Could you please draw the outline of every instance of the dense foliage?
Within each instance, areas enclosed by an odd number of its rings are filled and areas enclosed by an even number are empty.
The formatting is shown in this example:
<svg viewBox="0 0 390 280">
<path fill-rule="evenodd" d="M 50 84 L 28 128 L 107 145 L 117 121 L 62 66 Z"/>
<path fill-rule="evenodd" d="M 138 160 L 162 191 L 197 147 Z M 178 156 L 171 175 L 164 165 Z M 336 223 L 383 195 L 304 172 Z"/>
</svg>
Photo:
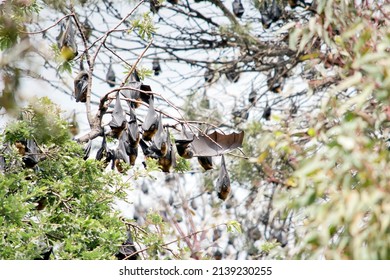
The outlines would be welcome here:
<svg viewBox="0 0 390 280">
<path fill-rule="evenodd" d="M 84 151 L 77 143 L 71 140 L 68 130 L 67 122 L 60 119 L 58 110 L 46 99 L 38 100 L 36 105 L 25 109 L 22 118 L 7 128 L 2 140 L 1 157 L 2 163 L 0 177 L 1 205 L 0 209 L 1 217 L 1 245 L 0 254 L 2 259 L 43 259 L 45 253 L 52 251 L 57 259 L 108 259 L 113 258 L 121 242 L 125 240 L 124 226 L 112 206 L 116 199 L 125 196 L 124 189 L 125 185 L 117 175 L 105 172 L 100 163 L 92 160 L 84 160 Z M 38 153 L 39 161 L 37 165 L 29 166 L 24 160 L 28 153 L 22 150 L 21 145 L 27 139 L 34 139 L 39 147 Z"/>
</svg>

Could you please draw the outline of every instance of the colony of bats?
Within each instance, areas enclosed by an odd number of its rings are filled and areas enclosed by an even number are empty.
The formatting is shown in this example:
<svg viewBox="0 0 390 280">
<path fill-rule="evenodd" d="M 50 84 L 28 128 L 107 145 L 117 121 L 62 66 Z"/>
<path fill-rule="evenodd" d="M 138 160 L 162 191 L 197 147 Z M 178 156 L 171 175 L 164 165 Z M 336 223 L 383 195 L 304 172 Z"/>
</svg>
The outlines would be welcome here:
<svg viewBox="0 0 390 280">
<path fill-rule="evenodd" d="M 213 169 L 213 157 L 221 155 L 221 168 L 217 183 L 218 197 L 225 200 L 230 192 L 230 180 L 227 172 L 223 155 L 242 145 L 244 132 L 227 134 L 216 131 L 209 133 L 195 133 L 183 123 L 181 131 L 176 137 L 172 137 L 170 129 L 163 124 L 162 114 L 157 112 L 154 105 L 155 99 L 150 87 L 141 82 L 135 70 L 131 75 L 125 90 L 115 92 L 114 104 L 109 124 L 110 131 L 103 135 L 102 143 L 96 155 L 97 160 L 104 162 L 106 166 L 111 163 L 111 169 L 115 168 L 120 172 L 124 172 L 123 163 L 134 166 L 141 149 L 144 158 L 156 159 L 163 172 L 169 172 L 175 167 L 177 155 L 186 159 L 197 157 L 200 164 L 205 170 Z M 78 80 L 79 74 L 75 81 L 75 99 L 78 100 L 77 95 L 85 82 L 82 78 Z M 147 112 L 143 120 L 137 118 L 136 110 L 141 106 L 148 106 Z M 106 137 L 112 137 L 117 139 L 117 145 L 115 149 L 110 149 L 107 144 Z M 88 157 L 91 145 L 91 140 L 85 146 L 86 157 Z M 107 83 L 111 86 L 115 78 L 111 76 L 109 81 L 107 78 Z M 146 159 L 142 162 L 146 165 Z"/>
<path fill-rule="evenodd" d="M 163 124 L 162 115 L 155 110 L 155 100 L 150 86 L 142 84 L 135 70 L 127 82 L 128 89 L 117 91 L 114 100 L 114 105 L 108 125 L 111 129 L 109 134 L 103 133 L 101 144 L 96 154 L 96 160 L 102 161 L 104 166 L 111 164 L 111 168 L 123 172 L 123 163 L 134 166 L 141 150 L 144 157 L 156 159 L 163 172 L 169 172 L 175 167 L 177 156 L 186 159 L 196 157 L 200 165 L 205 170 L 213 169 L 213 157 L 221 157 L 220 169 L 216 184 L 219 199 L 226 200 L 231 190 L 230 181 L 225 162 L 224 154 L 242 146 L 244 132 L 238 133 L 225 134 L 217 131 L 200 133 L 194 133 L 194 130 L 183 124 L 180 134 L 172 137 L 169 128 Z M 66 61 L 73 61 L 78 55 L 76 39 L 76 30 L 71 17 L 60 24 L 60 32 L 57 38 L 57 46 L 61 57 Z M 36 168 L 40 160 L 43 160 L 42 152 L 34 139 L 21 139 L 13 143 L 21 157 L 25 168 Z M 260 9 L 262 26 L 267 29 L 282 17 L 282 9 L 275 0 L 263 1 Z M 74 97 L 76 102 L 86 103 L 90 73 L 84 69 L 83 60 L 80 58 L 80 69 L 74 80 Z M 119 259 L 137 259 L 137 253 L 130 230 L 128 230 L 128 238 L 121 246 L 116 256 Z M 283 86 L 283 76 L 275 70 L 273 74 L 268 75 L 267 84 L 271 92 L 279 93 Z M 112 66 L 111 57 L 105 79 L 111 88 L 116 87 L 116 76 Z M 242 18 L 245 10 L 241 0 L 233 0 L 232 5 L 233 14 L 238 18 Z M 84 38 L 88 40 L 93 29 L 87 18 L 81 27 Z M 231 69 L 224 74 L 230 82 L 238 82 L 240 74 L 233 69 Z M 8 168 L 3 153 L 10 152 L 7 145 L 0 153 L 0 171 Z M 288 0 L 291 9 L 300 6 L 307 9 L 309 5 L 303 0 L 294 1 Z M 160 59 L 154 58 L 152 65 L 152 69 L 157 77 L 161 72 Z M 136 109 L 142 106 L 148 106 L 147 114 L 144 119 L 138 119 Z M 157 0 L 150 0 L 150 8 L 153 13 L 158 13 L 161 6 Z M 92 140 L 88 140 L 84 148 L 85 155 L 84 160 L 88 159 L 92 148 Z M 250 103 L 255 103 L 258 95 L 252 86 L 252 91 L 249 95 L 248 99 Z M 205 80 L 208 84 L 214 79 L 214 75 L 208 67 L 205 76 Z M 267 103 L 262 118 L 269 120 L 271 115 L 271 108 Z M 107 143 L 108 136 L 117 139 L 117 144 L 114 149 L 109 147 Z M 51 249 L 42 255 L 42 259 L 48 259 L 51 253 Z M 174 5 L 178 4 L 178 0 L 167 0 L 170 4 Z M 76 120 L 73 133 L 78 134 Z M 123 108 L 122 103 L 127 103 L 127 109 Z M 315 1 L 310 5 L 315 6 Z"/>
<path fill-rule="evenodd" d="M 130 76 L 125 89 L 116 92 L 114 107 L 111 114 L 111 120 L 108 125 L 111 130 L 109 135 L 103 134 L 101 145 L 96 154 L 96 159 L 104 162 L 106 166 L 111 163 L 111 168 L 116 168 L 119 172 L 123 172 L 123 162 L 133 167 L 138 157 L 140 148 L 145 158 L 152 158 L 157 160 L 163 172 L 169 172 L 175 167 L 177 156 L 189 159 L 196 157 L 200 165 L 205 170 L 213 169 L 213 157 L 221 157 L 221 166 L 217 184 L 218 197 L 225 200 L 230 190 L 230 182 L 223 155 L 242 145 L 244 133 L 237 133 L 225 134 L 217 131 L 201 133 L 194 133 L 194 129 L 182 125 L 181 134 L 173 137 L 168 128 L 163 125 L 161 113 L 157 113 L 155 109 L 155 99 L 149 86 L 142 83 L 135 70 Z M 60 24 L 60 31 L 57 37 L 57 46 L 61 57 L 66 61 L 73 61 L 78 55 L 77 45 L 75 40 L 77 31 L 70 16 Z M 15 144 L 26 168 L 34 168 L 40 160 L 40 152 L 34 140 L 30 139 L 22 139 Z M 80 61 L 80 69 L 74 80 L 74 97 L 77 102 L 86 102 L 90 74 L 84 67 L 82 57 Z M 278 21 L 282 15 L 282 11 L 276 0 L 263 1 L 260 9 L 262 25 L 268 29 L 272 23 Z M 283 85 L 282 77 L 275 71 L 274 75 L 270 75 L 267 81 L 270 91 L 279 93 Z M 111 57 L 106 75 L 106 81 L 110 87 L 116 87 L 116 76 L 112 66 Z M 244 15 L 245 10 L 241 0 L 233 0 L 232 5 L 232 11 L 236 17 L 240 18 Z M 87 19 L 82 25 L 82 32 L 84 37 L 87 41 L 93 29 Z M 240 74 L 233 69 L 225 73 L 228 80 L 232 82 L 237 82 Z M 148 106 L 146 117 L 142 120 L 137 117 L 136 110 L 141 106 Z M 153 59 L 152 68 L 156 76 L 162 72 L 158 57 Z M 114 150 L 107 146 L 107 137 L 117 138 L 117 146 Z M 156 14 L 162 6 L 156 1 L 150 0 L 150 8 Z M 289 1 L 289 5 L 293 8 L 297 6 L 308 7 L 305 1 Z M 85 147 L 85 159 L 89 158 L 93 140 L 89 140 Z M 267 104 L 262 118 L 269 120 L 271 113 L 271 107 Z M 206 82 L 211 82 L 215 74 L 208 72 L 204 74 Z M 252 90 L 249 99 L 251 103 L 256 102 L 256 91 Z M 5 167 L 4 157 L 0 156 L 0 169 Z M 122 105 L 122 99 L 126 100 L 127 106 L 126 111 Z M 176 5 L 179 1 L 168 1 L 171 5 Z"/>
<path fill-rule="evenodd" d="M 101 145 L 96 154 L 96 159 L 103 162 L 106 167 L 110 164 L 112 169 L 116 169 L 120 172 L 124 171 L 123 163 L 134 166 L 141 150 L 145 159 L 149 158 L 156 159 L 163 172 L 170 172 L 176 165 L 177 155 L 186 159 L 197 157 L 199 164 L 206 170 L 213 169 L 213 157 L 220 156 L 221 160 L 220 173 L 217 182 L 218 197 L 225 200 L 230 192 L 230 180 L 226 168 L 223 154 L 241 146 L 243 141 L 244 133 L 238 133 L 224 134 L 216 131 L 209 133 L 195 133 L 183 124 L 181 134 L 174 138 L 168 128 L 163 125 L 162 114 L 155 110 L 155 99 L 150 86 L 143 84 L 140 79 L 135 69 L 129 78 L 123 90 L 115 92 L 114 104 L 109 124 L 110 130 L 107 135 L 103 133 Z M 66 49 L 67 58 L 73 59 L 78 53 L 74 43 L 74 38 L 69 37 L 69 31 L 74 37 L 74 30 L 71 19 L 66 22 L 65 33 L 61 28 L 61 33 L 58 37 L 58 46 L 61 52 Z M 79 72 L 74 81 L 74 97 L 77 102 L 85 102 L 88 89 L 89 73 L 85 70 L 81 59 Z M 110 87 L 115 87 L 116 76 L 110 59 L 106 76 L 106 81 Z M 137 118 L 136 110 L 141 106 L 148 106 L 146 117 L 142 120 Z M 159 75 L 161 71 L 159 59 L 155 58 L 152 65 L 155 75 Z M 117 138 L 117 146 L 113 150 L 107 146 L 107 137 Z M 85 146 L 85 159 L 89 157 L 92 144 L 92 139 Z M 238 81 L 238 76 L 235 72 L 227 74 L 228 79 L 234 82 Z M 242 3 L 237 1 L 238 15 L 242 15 L 243 11 Z M 143 160 L 144 165 L 148 161 Z"/>
<path fill-rule="evenodd" d="M 115 92 L 112 98 L 113 110 L 109 110 L 112 118 L 108 124 L 111 130 L 107 133 L 103 132 L 101 145 L 96 154 L 96 160 L 102 161 L 104 165 L 116 169 L 120 172 L 124 171 L 124 163 L 133 167 L 142 150 L 143 156 L 143 164 L 147 164 L 146 158 L 155 159 L 163 172 L 169 172 L 175 168 L 177 157 L 182 157 L 186 159 L 197 158 L 200 165 L 205 170 L 213 169 L 213 157 L 221 157 L 221 165 L 217 183 L 218 197 L 225 200 L 230 192 L 230 181 L 225 163 L 224 154 L 242 146 L 244 132 L 238 133 L 225 134 L 218 131 L 202 132 L 183 124 L 180 134 L 175 130 L 176 136 L 173 136 L 169 128 L 164 125 L 162 115 L 155 110 L 155 98 L 150 87 L 142 83 L 135 70 L 131 74 L 125 86 L 127 88 Z M 57 44 L 61 57 L 66 61 L 75 60 L 78 55 L 76 40 L 76 29 L 70 16 L 66 21 L 60 24 L 60 32 L 57 38 Z M 14 143 L 22 157 L 26 168 L 33 168 L 38 164 L 41 157 L 38 147 L 34 140 L 24 139 Z M 86 102 L 90 78 L 90 73 L 84 68 L 83 57 L 77 57 L 80 61 L 80 69 L 74 80 L 74 89 L 73 96 L 76 102 Z M 106 75 L 106 82 L 111 87 L 116 87 L 116 76 L 112 66 L 111 57 Z M 242 4 L 239 0 L 235 0 L 233 4 L 234 13 L 240 18 L 244 12 Z M 137 109 L 142 106 L 148 106 L 146 116 L 142 119 L 137 117 Z M 89 158 L 92 146 L 92 138 L 84 146 L 85 155 L 84 160 Z M 152 65 L 155 75 L 159 75 L 161 71 L 159 59 L 155 58 Z M 108 144 L 107 137 L 116 138 L 116 148 L 109 148 Z M 238 73 L 227 73 L 228 79 L 235 83 L 238 79 Z M 91 34 L 88 30 L 89 22 L 83 32 L 85 38 Z M 4 157 L 0 157 L 0 168 L 4 167 Z M 157 11 L 158 7 L 152 8 Z"/>
<path fill-rule="evenodd" d="M 112 169 L 116 168 L 120 172 L 124 172 L 123 163 L 134 166 L 141 150 L 144 158 L 156 159 L 163 172 L 169 172 L 175 167 L 177 156 L 187 159 L 197 157 L 200 164 L 205 170 L 213 169 L 213 157 L 221 156 L 221 168 L 217 183 L 218 197 L 225 200 L 230 192 L 230 180 L 227 172 L 223 155 L 241 146 L 243 141 L 244 132 L 227 134 L 216 131 L 209 133 L 194 133 L 190 128 L 183 124 L 180 133 L 173 137 L 169 128 L 163 124 L 162 114 L 157 112 L 155 108 L 155 99 L 150 87 L 141 83 L 136 71 L 131 76 L 125 89 L 115 93 L 114 104 L 109 124 L 110 131 L 103 135 L 102 143 L 96 155 L 96 159 L 104 162 L 106 167 L 110 163 Z M 140 106 L 148 106 L 144 119 L 138 119 L 136 112 Z M 112 137 L 117 139 L 117 146 L 113 149 L 108 148 L 106 137 Z M 90 150 L 91 143 L 89 141 L 85 147 L 87 156 Z M 78 90 L 77 84 L 83 81 L 75 83 L 75 95 Z M 111 87 L 112 78 L 108 83 Z M 147 164 L 145 159 L 142 164 Z"/>
</svg>

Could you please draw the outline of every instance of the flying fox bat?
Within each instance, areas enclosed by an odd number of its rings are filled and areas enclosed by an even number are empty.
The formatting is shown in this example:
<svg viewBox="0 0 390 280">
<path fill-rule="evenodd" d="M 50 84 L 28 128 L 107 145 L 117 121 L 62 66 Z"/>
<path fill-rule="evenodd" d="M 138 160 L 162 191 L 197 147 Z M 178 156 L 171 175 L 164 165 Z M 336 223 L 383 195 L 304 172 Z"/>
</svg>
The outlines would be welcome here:
<svg viewBox="0 0 390 280">
<path fill-rule="evenodd" d="M 27 144 L 25 140 L 21 140 L 23 141 L 17 141 L 16 140 L 15 145 L 18 150 L 18 153 L 23 156 L 26 154 L 26 144 Z"/>
<path fill-rule="evenodd" d="M 80 71 L 76 77 L 75 76 L 74 85 L 74 96 L 76 100 L 76 102 L 81 102 L 85 103 L 87 95 L 88 83 L 89 76 L 88 72 L 84 70 L 83 64 L 81 61 L 80 66 Z"/>
<path fill-rule="evenodd" d="M 128 157 L 128 159 L 126 156 L 125 161 L 128 163 L 133 166 L 135 165 L 135 162 L 138 155 L 138 142 L 132 144 L 130 138 L 131 136 L 129 132 L 127 133 L 122 133 L 120 137 L 120 141 L 122 141 L 125 147 L 125 151 Z M 139 134 L 138 137 L 137 141 L 139 141 Z M 126 128 L 129 129 L 129 126 Z M 123 152 L 122 150 L 122 154 L 123 156 Z M 137 132 L 138 134 L 138 129 Z"/>
<path fill-rule="evenodd" d="M 161 3 L 160 5 L 159 0 L 149 0 L 150 2 L 150 11 L 154 14 L 158 13 L 158 12 L 161 7 Z"/>
<path fill-rule="evenodd" d="M 156 144 L 152 140 L 149 146 L 142 138 L 140 141 L 141 147 L 143 150 L 145 156 L 148 157 L 155 158 L 153 159 L 158 159 L 164 156 L 161 152 L 161 150 L 157 148 Z M 167 149 L 168 151 L 168 148 Z M 167 154 L 167 151 L 166 152 Z"/>
<path fill-rule="evenodd" d="M 269 28 L 273 21 L 270 15 L 270 10 L 269 12 L 267 1 L 265 1 L 264 0 L 263 5 L 260 10 L 261 16 L 261 21 L 264 28 L 267 29 Z"/>
<path fill-rule="evenodd" d="M 142 139 L 141 138 L 139 143 L 143 152 L 143 153 L 145 156 L 146 157 L 150 157 L 156 159 L 160 158 L 159 157 L 157 148 L 153 149 L 153 145 L 150 145 L 150 146 Z"/>
<path fill-rule="evenodd" d="M 68 126 L 70 133 L 74 136 L 76 136 L 79 132 L 79 126 L 76 117 L 76 113 L 77 112 L 73 111 L 72 115 L 68 122 Z"/>
<path fill-rule="evenodd" d="M 84 149 L 84 155 L 83 159 L 86 160 L 87 160 L 90 154 L 91 149 L 92 145 L 92 141 L 90 140 L 85 144 Z"/>
<path fill-rule="evenodd" d="M 138 155 L 138 147 L 134 148 L 133 147 L 129 147 L 129 151 L 130 165 L 134 166 L 135 164 L 136 159 Z"/>
<path fill-rule="evenodd" d="M 262 118 L 264 118 L 266 120 L 270 120 L 271 114 L 271 108 L 268 104 L 268 102 L 263 113 Z"/>
<path fill-rule="evenodd" d="M 227 78 L 230 82 L 234 82 L 234 83 L 238 82 L 238 81 L 240 77 L 240 73 L 235 71 L 233 68 L 232 70 L 231 70 L 225 74 Z"/>
<path fill-rule="evenodd" d="M 178 152 L 179 156 L 180 156 L 186 159 L 191 159 L 194 155 L 193 149 L 192 149 L 191 145 L 190 145 L 193 140 L 175 140 L 176 148 Z"/>
<path fill-rule="evenodd" d="M 128 164 L 130 163 L 127 149 L 128 145 L 126 145 L 127 135 L 128 134 L 122 133 L 119 139 L 117 149 L 116 147 L 115 154 L 115 165 L 118 171 L 121 173 L 125 170 L 123 170 L 122 162 L 124 162 Z"/>
<path fill-rule="evenodd" d="M 130 146 L 128 141 L 128 137 L 126 133 L 122 133 L 119 139 L 118 144 L 116 151 L 116 159 L 119 159 L 124 161 L 129 164 L 129 160 L 128 155 L 130 154 L 130 150 L 129 148 Z"/>
<path fill-rule="evenodd" d="M 213 72 L 212 72 L 207 68 L 204 74 L 204 76 L 205 82 L 209 83 L 213 80 L 214 76 Z"/>
<path fill-rule="evenodd" d="M 155 76 L 158 76 L 159 75 L 161 71 L 161 67 L 159 61 L 159 59 L 158 58 L 154 58 L 152 64 L 152 69 L 154 72 Z"/>
<path fill-rule="evenodd" d="M 164 129 L 163 127 L 161 113 L 160 113 L 158 121 L 158 128 L 155 135 L 154 136 L 153 141 L 157 149 L 160 151 L 161 155 L 161 156 L 165 156 L 167 153 L 168 144 L 167 141 L 167 134 Z"/>
<path fill-rule="evenodd" d="M 167 130 L 166 136 L 167 140 L 166 139 L 167 145 L 167 150 L 166 155 L 159 158 L 159 163 L 163 172 L 165 172 L 169 173 L 171 167 L 175 167 L 176 165 L 176 154 L 174 149 L 174 145 L 171 143 L 169 131 Z"/>
<path fill-rule="evenodd" d="M 149 192 L 149 188 L 147 183 L 145 182 L 141 185 L 141 189 L 144 194 L 148 194 Z"/>
<path fill-rule="evenodd" d="M 143 139 L 146 141 L 150 141 L 157 131 L 158 130 L 159 120 L 158 116 L 154 108 L 154 101 L 152 97 L 150 97 L 149 100 L 149 108 L 146 116 L 144 121 L 142 125 L 143 133 Z"/>
<path fill-rule="evenodd" d="M 300 1 L 298 0 L 288 0 L 288 2 L 291 8 L 293 8 L 297 7 Z"/>
<path fill-rule="evenodd" d="M 306 8 L 310 6 L 310 4 L 306 4 L 306 1 L 302 0 L 288 0 L 288 4 L 289 4 L 291 8 L 295 8 L 299 6 L 303 8 Z M 315 0 L 313 0 L 311 4 L 312 6 L 315 5 Z"/>
<path fill-rule="evenodd" d="M 119 252 L 114 256 L 116 256 L 118 260 L 137 260 L 138 256 L 137 250 L 134 244 L 133 238 L 131 234 L 130 229 L 128 229 L 127 232 L 127 238 L 126 240 L 119 249 Z"/>
<path fill-rule="evenodd" d="M 244 13 L 244 11 L 245 11 L 242 3 L 241 0 L 234 0 L 232 4 L 233 13 L 239 18 L 241 18 Z"/>
<path fill-rule="evenodd" d="M 22 159 L 24 164 L 27 168 L 33 168 L 39 161 L 39 155 L 38 157 L 39 152 L 38 147 L 36 143 L 33 139 L 29 139 L 26 141 L 25 148 L 25 154 Z"/>
<path fill-rule="evenodd" d="M 160 152 L 156 147 L 154 143 L 153 142 L 150 146 L 142 139 L 141 138 L 139 143 L 142 149 L 142 150 L 146 160 L 148 158 L 159 159 L 161 156 Z M 142 162 L 145 168 L 147 167 L 145 160 L 144 162 Z"/>
<path fill-rule="evenodd" d="M 252 84 L 252 90 L 249 95 L 248 98 L 249 103 L 254 104 L 256 101 L 257 93 L 254 89 Z"/>
<path fill-rule="evenodd" d="M 96 154 L 96 160 L 100 161 L 101 160 L 107 156 L 108 148 L 106 144 L 105 134 L 104 136 L 103 134 L 103 139 L 101 147 L 99 148 Z"/>
<path fill-rule="evenodd" d="M 106 76 L 106 80 L 107 82 L 110 87 L 114 87 L 115 85 L 116 78 L 115 74 L 114 70 L 113 72 L 111 57 L 110 60 L 110 61 L 108 70 Z"/>
<path fill-rule="evenodd" d="M 60 51 L 61 57 L 66 61 L 70 61 L 74 59 L 77 55 L 78 54 L 77 47 L 75 40 L 75 31 L 74 31 L 72 22 L 71 17 L 68 17 L 67 22 L 65 27 L 65 31 L 63 25 L 61 25 L 61 29 L 60 33 L 57 38 L 58 47 Z"/>
<path fill-rule="evenodd" d="M 130 75 L 129 81 L 127 82 L 127 86 L 132 88 L 133 89 L 128 89 L 122 90 L 122 94 L 127 98 L 129 98 L 137 101 L 132 101 L 128 102 L 129 106 L 130 107 L 137 108 L 141 105 L 142 101 L 146 103 L 148 103 L 150 98 L 154 98 L 151 87 L 149 85 L 145 85 L 141 82 L 136 70 Z M 146 93 L 149 92 L 151 93 Z"/>
<path fill-rule="evenodd" d="M 51 255 L 53 251 L 53 247 L 51 246 L 47 248 L 44 248 L 46 249 L 42 251 L 42 253 L 38 256 L 40 257 L 37 257 L 33 260 L 50 260 L 50 255 Z"/>
<path fill-rule="evenodd" d="M 272 21 L 274 22 L 278 21 L 281 16 L 281 10 L 278 4 L 277 4 L 276 0 L 273 0 L 272 5 L 270 10 L 270 14 L 269 14 Z"/>
<path fill-rule="evenodd" d="M 268 7 L 267 3 L 265 0 L 262 9 L 260 10 L 261 14 L 261 21 L 265 29 L 268 29 L 271 25 L 272 23 L 277 21 L 280 19 L 282 11 L 276 1 L 277 0 L 273 0 L 271 7 Z"/>
<path fill-rule="evenodd" d="M 215 131 L 213 133 L 205 135 L 199 135 L 198 137 L 194 137 L 193 142 L 192 140 L 191 146 L 194 152 L 194 156 L 216 156 L 230 151 L 234 149 L 242 146 L 244 136 L 244 132 L 227 134 L 223 134 Z"/>
<path fill-rule="evenodd" d="M 191 158 L 194 156 L 194 152 L 191 146 L 191 144 L 194 138 L 194 135 L 190 132 L 185 130 L 184 126 L 182 126 L 182 136 L 179 138 L 175 139 L 176 148 L 179 155 L 180 156 L 186 159 L 190 159 Z"/>
<path fill-rule="evenodd" d="M 233 118 L 234 116 L 235 121 L 241 121 L 238 119 L 244 120 L 248 119 L 249 115 L 249 113 L 247 109 L 243 108 L 244 109 L 239 109 L 235 111 L 232 112 Z"/>
<path fill-rule="evenodd" d="M 138 128 L 137 119 L 133 108 L 131 106 L 130 108 L 130 119 L 128 123 L 127 129 L 130 146 L 133 148 L 135 148 L 137 147 L 139 142 L 140 136 Z"/>
<path fill-rule="evenodd" d="M 216 183 L 216 187 L 218 195 L 218 199 L 219 198 L 223 200 L 226 200 L 231 190 L 230 179 L 227 171 L 226 168 L 224 157 L 222 154 L 221 159 L 221 167 L 220 171 L 219 176 Z"/>
<path fill-rule="evenodd" d="M 282 77 L 276 72 L 275 72 L 273 76 L 271 73 L 269 73 L 267 81 L 267 83 L 269 90 L 275 93 L 279 93 L 283 90 L 282 89 L 284 81 Z"/>
<path fill-rule="evenodd" d="M 120 101 L 120 95 L 118 92 L 116 96 L 116 101 L 113 113 L 112 114 L 112 118 L 110 122 L 109 121 L 109 126 L 111 127 L 113 134 L 114 138 L 118 138 L 122 131 L 125 127 L 126 123 L 126 118 L 122 107 Z"/>
<path fill-rule="evenodd" d="M 124 97 L 135 100 L 141 101 L 140 94 L 139 90 L 140 90 L 142 83 L 141 83 L 136 70 L 134 70 L 134 72 L 130 75 L 129 80 L 127 83 L 127 86 L 132 88 L 134 89 L 126 89 L 121 91 L 124 96 Z M 140 106 L 141 102 L 126 101 L 128 102 L 129 107 L 137 108 Z"/>
<path fill-rule="evenodd" d="M 86 40 L 88 41 L 92 33 L 92 29 L 93 30 L 91 25 L 88 19 L 86 18 L 84 22 L 81 27 L 81 29 L 83 33 Z"/>
<path fill-rule="evenodd" d="M 102 146 L 101 146 L 97 152 L 96 156 L 96 160 L 100 161 L 103 160 L 104 164 L 104 168 L 107 167 L 108 163 L 115 158 L 115 154 L 114 151 L 110 150 L 107 145 L 105 135 L 103 134 Z"/>
<path fill-rule="evenodd" d="M 207 171 L 208 170 L 213 169 L 212 157 L 210 156 L 203 156 L 205 157 L 200 156 L 199 158 L 198 156 L 198 161 L 201 166 Z"/>
<path fill-rule="evenodd" d="M 0 172 L 4 171 L 6 167 L 6 163 L 5 158 L 3 155 L 0 155 Z"/>
<path fill-rule="evenodd" d="M 140 95 L 139 97 L 143 102 L 148 103 L 150 98 L 154 99 L 154 97 L 152 93 L 151 94 L 152 90 L 151 87 L 149 85 L 141 84 L 140 89 Z M 151 93 L 146 93 L 149 92 Z"/>
</svg>

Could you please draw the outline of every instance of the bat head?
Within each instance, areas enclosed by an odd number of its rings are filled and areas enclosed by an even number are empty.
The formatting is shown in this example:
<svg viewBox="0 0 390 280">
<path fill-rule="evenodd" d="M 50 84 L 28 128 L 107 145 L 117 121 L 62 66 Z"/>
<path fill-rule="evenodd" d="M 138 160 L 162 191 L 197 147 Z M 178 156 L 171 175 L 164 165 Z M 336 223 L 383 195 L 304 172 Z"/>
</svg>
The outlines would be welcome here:
<svg viewBox="0 0 390 280">
<path fill-rule="evenodd" d="M 211 156 L 207 156 L 205 157 L 198 157 L 198 161 L 201 166 L 207 171 L 208 170 L 213 169 L 212 157 Z"/>
</svg>

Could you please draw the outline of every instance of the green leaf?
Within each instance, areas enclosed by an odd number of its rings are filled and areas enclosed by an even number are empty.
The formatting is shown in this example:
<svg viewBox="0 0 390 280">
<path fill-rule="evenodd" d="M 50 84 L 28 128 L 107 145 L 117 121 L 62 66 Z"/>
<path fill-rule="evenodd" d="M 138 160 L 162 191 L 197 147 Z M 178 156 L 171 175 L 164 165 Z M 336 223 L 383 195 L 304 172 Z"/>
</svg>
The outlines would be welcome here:
<svg viewBox="0 0 390 280">
<path fill-rule="evenodd" d="M 237 232 L 241 234 L 242 232 L 241 226 L 239 222 L 235 220 L 231 220 L 233 221 L 228 221 L 226 225 L 227 227 L 227 231 L 230 232 Z"/>
</svg>

